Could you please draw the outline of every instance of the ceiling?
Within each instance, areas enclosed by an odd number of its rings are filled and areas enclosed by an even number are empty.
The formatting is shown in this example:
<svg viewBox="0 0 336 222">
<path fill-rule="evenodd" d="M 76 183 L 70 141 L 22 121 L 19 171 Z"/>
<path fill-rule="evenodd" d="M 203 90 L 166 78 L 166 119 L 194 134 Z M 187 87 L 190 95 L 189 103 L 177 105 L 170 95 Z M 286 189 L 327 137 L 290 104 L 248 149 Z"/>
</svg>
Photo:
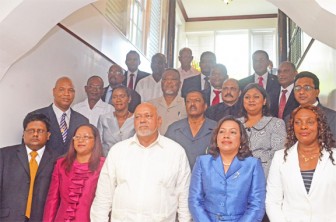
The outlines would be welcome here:
<svg viewBox="0 0 336 222">
<path fill-rule="evenodd" d="M 277 14 L 279 9 L 269 2 L 265 0 L 232 0 L 230 4 L 225 4 L 223 0 L 178 0 L 178 3 L 183 5 L 187 16 L 187 18 L 195 20 L 197 18 L 201 20 L 205 17 L 215 17 L 238 16 L 254 15 L 269 14 Z"/>
</svg>

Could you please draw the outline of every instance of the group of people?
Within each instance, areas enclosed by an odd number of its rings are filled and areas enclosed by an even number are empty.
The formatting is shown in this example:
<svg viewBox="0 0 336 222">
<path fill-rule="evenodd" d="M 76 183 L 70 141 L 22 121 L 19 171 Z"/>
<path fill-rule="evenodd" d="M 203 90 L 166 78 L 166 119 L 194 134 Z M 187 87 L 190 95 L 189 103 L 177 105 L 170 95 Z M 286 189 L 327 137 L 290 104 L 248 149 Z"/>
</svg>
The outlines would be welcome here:
<svg viewBox="0 0 336 222">
<path fill-rule="evenodd" d="M 78 104 L 72 105 L 75 95 L 75 87 L 69 77 L 62 77 L 57 80 L 53 89 L 54 101 L 50 106 L 28 113 L 23 122 L 23 144 L 0 149 L 0 221 L 154 221 L 193 221 L 197 222 L 216 221 L 333 221 L 336 215 L 333 210 L 336 193 L 332 191 L 336 183 L 335 143 L 336 127 L 336 112 L 319 104 L 319 79 L 315 74 L 308 72 L 297 73 L 295 66 L 287 61 L 280 64 L 277 75 L 270 74 L 267 69 L 270 61 L 266 52 L 258 49 L 252 56 L 254 74 L 240 80 L 230 78 L 224 65 L 216 63 L 216 55 L 211 52 L 203 52 L 200 59 L 200 73 L 190 65 L 193 58 L 190 48 L 182 48 L 179 53 L 180 69 L 166 68 L 166 58 L 162 53 L 155 54 L 151 61 L 152 75 L 138 70 L 140 58 L 136 51 L 130 51 L 126 57 L 127 72 L 114 63 L 108 71 L 109 86 L 105 87 L 101 76 L 91 76 L 84 88 L 88 98 Z"/>
</svg>

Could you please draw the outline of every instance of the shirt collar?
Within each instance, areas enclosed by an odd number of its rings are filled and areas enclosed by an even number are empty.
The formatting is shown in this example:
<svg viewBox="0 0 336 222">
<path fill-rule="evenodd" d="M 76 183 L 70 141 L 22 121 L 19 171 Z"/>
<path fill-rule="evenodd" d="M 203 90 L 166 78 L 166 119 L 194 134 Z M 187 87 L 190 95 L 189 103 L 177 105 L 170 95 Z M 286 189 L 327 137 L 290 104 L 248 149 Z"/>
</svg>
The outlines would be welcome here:
<svg viewBox="0 0 336 222">
<path fill-rule="evenodd" d="M 283 88 L 281 85 L 281 91 L 285 89 L 287 89 L 287 92 L 291 92 L 292 91 L 294 87 L 294 83 L 293 83 L 288 86 L 286 87 L 288 88 Z"/>
<path fill-rule="evenodd" d="M 58 108 L 54 103 L 52 106 L 52 107 L 57 117 L 61 117 L 63 113 L 66 113 L 67 116 L 70 120 L 71 110 L 70 108 L 64 112 Z"/>
<path fill-rule="evenodd" d="M 45 146 L 44 146 L 35 152 L 39 153 L 38 154 L 38 157 L 41 158 L 45 150 Z M 27 155 L 30 156 L 30 152 L 34 151 L 31 149 L 26 145 L 25 144 Z"/>
<path fill-rule="evenodd" d="M 143 147 L 143 145 L 141 145 L 139 141 L 136 132 L 135 134 L 132 138 L 131 136 L 130 143 L 130 144 L 134 143 L 141 147 L 146 148 L 150 148 L 155 145 L 157 145 L 162 148 L 164 148 L 164 145 L 162 139 L 162 134 L 161 136 L 159 132 L 157 139 L 151 144 L 147 147 Z"/>
</svg>

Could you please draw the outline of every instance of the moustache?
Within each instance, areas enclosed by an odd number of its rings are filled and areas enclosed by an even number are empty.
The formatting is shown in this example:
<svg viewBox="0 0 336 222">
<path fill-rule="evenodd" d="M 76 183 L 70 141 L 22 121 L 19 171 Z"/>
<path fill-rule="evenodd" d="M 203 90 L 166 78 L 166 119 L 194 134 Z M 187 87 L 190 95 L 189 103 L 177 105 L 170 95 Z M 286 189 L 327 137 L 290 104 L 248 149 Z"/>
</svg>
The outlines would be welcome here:
<svg viewBox="0 0 336 222">
<path fill-rule="evenodd" d="M 233 98 L 233 95 L 229 93 L 224 96 L 225 97 L 229 97 Z"/>
</svg>

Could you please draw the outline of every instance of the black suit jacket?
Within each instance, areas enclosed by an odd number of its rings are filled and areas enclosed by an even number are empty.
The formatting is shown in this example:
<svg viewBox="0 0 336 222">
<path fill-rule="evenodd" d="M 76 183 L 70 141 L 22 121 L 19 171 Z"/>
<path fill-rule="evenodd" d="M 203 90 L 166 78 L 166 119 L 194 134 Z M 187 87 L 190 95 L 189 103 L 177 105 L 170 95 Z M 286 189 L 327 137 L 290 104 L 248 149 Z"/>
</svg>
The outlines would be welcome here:
<svg viewBox="0 0 336 222">
<path fill-rule="evenodd" d="M 149 73 L 138 70 L 136 79 L 134 85 L 134 89 L 135 89 L 137 84 L 139 81 L 140 80 L 145 77 L 151 74 L 149 74 Z M 125 76 L 124 80 L 122 84 L 126 86 L 127 86 L 127 78 L 128 80 L 127 70 L 124 74 Z"/>
<path fill-rule="evenodd" d="M 201 91 L 204 96 L 206 99 L 206 103 L 209 108 L 211 106 L 210 102 L 211 103 L 210 101 L 211 97 L 211 87 L 207 89 L 205 89 Z"/>
<path fill-rule="evenodd" d="M 277 96 L 279 92 L 281 87 L 278 81 L 277 76 L 272 74 L 268 73 L 268 75 L 266 87 L 266 91 L 269 97 L 269 99 L 270 107 L 271 107 L 276 103 L 278 103 Z M 254 78 L 255 78 L 255 74 L 250 76 L 249 76 L 238 81 L 240 89 L 243 91 L 246 86 L 250 83 L 255 83 Z"/>
<path fill-rule="evenodd" d="M 187 93 L 190 91 L 195 90 L 201 91 L 202 90 L 201 79 L 201 74 L 195 76 L 193 76 L 184 80 L 183 83 L 181 91 L 181 96 L 185 98 Z"/>
<path fill-rule="evenodd" d="M 141 96 L 134 90 L 128 89 L 130 90 L 131 98 L 131 102 L 129 104 L 128 108 L 129 112 L 134 113 L 134 112 L 136 108 L 141 102 Z M 101 98 L 103 101 L 109 103 L 109 101 L 105 101 L 106 94 L 109 86 L 108 86 L 104 88 L 104 93 L 102 97 Z"/>
<path fill-rule="evenodd" d="M 25 214 L 30 182 L 30 174 L 28 158 L 25 146 L 24 144 L 16 145 L 0 149 L 0 222 L 23 222 L 25 219 Z M 48 147 L 46 147 L 38 167 L 34 185 L 30 222 L 41 222 L 43 218 L 44 207 L 55 162 L 58 156 L 58 153 Z"/>
<path fill-rule="evenodd" d="M 44 114 L 49 118 L 50 122 L 50 131 L 51 135 L 49 140 L 46 145 L 54 150 L 55 150 L 61 155 L 65 154 L 68 151 L 70 143 L 71 142 L 74 135 L 74 132 L 76 128 L 83 124 L 88 124 L 89 120 L 81 114 L 71 109 L 71 114 L 68 128 L 68 132 L 67 137 L 65 142 L 63 142 L 63 140 L 61 132 L 59 127 L 59 123 L 53 110 L 52 105 L 50 105 L 50 106 L 33 111 L 33 113 L 40 113 Z"/>
<path fill-rule="evenodd" d="M 241 102 L 239 99 L 233 106 L 229 106 L 223 102 L 213 106 L 208 107 L 205 113 L 205 115 L 206 117 L 215 121 L 219 121 L 221 119 L 226 116 L 231 115 L 237 118 L 240 117 L 240 112 Z"/>
<path fill-rule="evenodd" d="M 318 102 L 318 107 L 322 109 L 324 112 L 327 118 L 328 123 L 331 131 L 333 135 L 333 137 L 336 141 L 336 111 L 335 111 L 324 106 L 319 103 Z"/>
<path fill-rule="evenodd" d="M 293 110 L 299 106 L 299 104 L 295 99 L 294 94 L 294 90 L 292 90 L 289 97 L 288 97 L 283 114 L 283 118 L 281 119 L 285 119 L 285 117 L 291 114 Z M 279 90 L 275 98 L 274 104 L 273 102 L 270 108 L 271 112 L 271 113 L 274 117 L 278 117 L 279 108 L 279 98 L 280 98 L 282 93 L 280 91 L 282 90 Z M 276 102 L 277 100 L 278 102 Z"/>
</svg>

